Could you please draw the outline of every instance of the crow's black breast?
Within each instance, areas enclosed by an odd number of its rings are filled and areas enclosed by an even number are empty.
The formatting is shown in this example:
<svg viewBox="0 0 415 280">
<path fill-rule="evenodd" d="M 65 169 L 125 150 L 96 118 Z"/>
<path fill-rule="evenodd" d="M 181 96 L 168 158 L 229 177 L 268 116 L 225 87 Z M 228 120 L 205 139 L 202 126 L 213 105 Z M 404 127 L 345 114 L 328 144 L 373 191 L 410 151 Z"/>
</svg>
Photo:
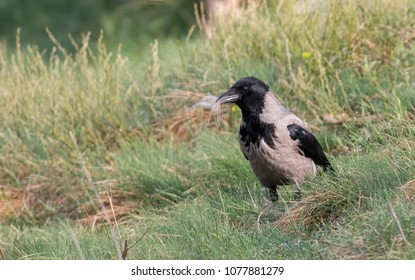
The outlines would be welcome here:
<svg viewBox="0 0 415 280">
<path fill-rule="evenodd" d="M 240 138 L 245 144 L 247 147 L 251 144 L 259 145 L 261 139 L 264 139 L 265 143 L 271 148 L 275 149 L 275 145 L 274 141 L 277 137 L 274 124 L 263 122 L 257 119 L 253 119 L 243 124 L 241 124 L 239 134 L 240 134 Z"/>
</svg>

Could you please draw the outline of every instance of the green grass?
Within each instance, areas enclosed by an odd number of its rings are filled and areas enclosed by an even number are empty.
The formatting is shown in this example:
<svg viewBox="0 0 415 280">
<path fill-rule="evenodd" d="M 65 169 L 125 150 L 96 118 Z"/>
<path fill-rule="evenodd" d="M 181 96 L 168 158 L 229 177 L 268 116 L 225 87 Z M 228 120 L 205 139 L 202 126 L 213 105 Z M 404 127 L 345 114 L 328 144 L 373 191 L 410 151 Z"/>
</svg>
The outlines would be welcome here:
<svg viewBox="0 0 415 280">
<path fill-rule="evenodd" d="M 145 58 L 123 56 L 123 50 L 109 50 L 100 39 L 95 45 L 86 36 L 77 45 L 77 53 L 69 53 L 56 42 L 53 49 L 43 52 L 35 46 L 20 46 L 13 52 L 0 45 L 0 199 L 3 205 L 15 205 L 14 211 L 2 210 L 0 229 L 0 249 L 6 259 L 118 259 L 117 246 L 127 240 L 130 247 L 127 259 L 413 259 L 415 254 L 414 176 L 415 172 L 414 73 L 414 2 L 402 0 L 396 1 L 379 0 L 375 1 L 332 1 L 302 8 L 293 1 L 249 5 L 236 23 L 217 17 L 209 28 L 199 19 L 199 30 L 185 41 L 172 42 L 156 41 L 149 47 Z M 212 116 L 210 125 L 193 117 L 190 107 L 204 94 L 220 95 L 239 77 L 254 75 L 266 81 L 285 104 L 310 124 L 337 171 L 333 174 L 322 174 L 305 183 L 301 201 L 294 200 L 294 189 L 291 185 L 280 189 L 281 199 L 275 206 L 270 203 L 239 149 L 236 136 L 240 113 L 236 110 L 224 110 L 222 118 Z M 177 137 L 179 128 L 190 133 L 184 138 Z"/>
</svg>

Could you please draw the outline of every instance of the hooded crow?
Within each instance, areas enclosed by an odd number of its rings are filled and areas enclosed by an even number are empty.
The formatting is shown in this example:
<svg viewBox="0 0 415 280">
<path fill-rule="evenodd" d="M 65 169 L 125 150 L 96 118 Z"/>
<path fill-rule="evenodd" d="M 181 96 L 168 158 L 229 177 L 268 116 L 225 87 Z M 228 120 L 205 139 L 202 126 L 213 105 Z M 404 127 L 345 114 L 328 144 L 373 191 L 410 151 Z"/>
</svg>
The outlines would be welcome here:
<svg viewBox="0 0 415 280">
<path fill-rule="evenodd" d="M 230 89 L 216 100 L 216 104 L 234 103 L 241 109 L 242 118 L 238 137 L 241 149 L 245 157 L 249 162 L 255 174 L 263 186 L 269 188 L 272 201 L 278 200 L 277 190 L 279 185 L 290 184 L 295 184 L 299 190 L 301 184 L 309 177 L 314 175 L 320 169 L 327 170 L 333 168 L 325 155 L 321 146 L 307 125 L 301 119 L 284 107 L 265 83 L 254 77 L 245 77 L 236 82 Z"/>
</svg>

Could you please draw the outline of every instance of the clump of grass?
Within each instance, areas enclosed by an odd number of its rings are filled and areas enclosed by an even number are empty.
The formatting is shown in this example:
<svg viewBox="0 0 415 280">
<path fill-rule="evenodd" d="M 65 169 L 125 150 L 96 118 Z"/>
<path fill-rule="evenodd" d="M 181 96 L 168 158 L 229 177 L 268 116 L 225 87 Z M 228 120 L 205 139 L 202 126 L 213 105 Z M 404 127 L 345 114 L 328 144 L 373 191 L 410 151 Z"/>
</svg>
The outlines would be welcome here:
<svg viewBox="0 0 415 280">
<path fill-rule="evenodd" d="M 336 194 L 328 192 L 310 195 L 292 205 L 276 224 L 276 228 L 289 232 L 296 226 L 300 225 L 307 229 L 311 230 L 322 223 L 333 221 L 341 214 L 336 212 L 345 207 L 346 204 L 344 199 Z"/>
<path fill-rule="evenodd" d="M 125 185 L 124 188 L 132 189 L 141 195 L 143 200 L 147 200 L 154 204 L 161 203 L 175 203 L 190 194 L 192 186 L 190 177 L 188 174 L 192 173 L 191 159 L 187 159 L 188 154 L 183 151 L 172 146 L 157 147 L 155 143 L 151 144 L 137 142 L 133 144 L 126 143 L 122 145 L 123 153 L 117 162 L 118 170 L 125 178 L 123 181 Z"/>
<path fill-rule="evenodd" d="M 90 149 L 99 144 L 112 144 L 112 134 L 121 131 L 126 128 L 119 120 L 123 113 L 115 108 L 121 101 L 122 95 L 128 91 L 123 84 L 123 73 L 125 65 L 125 59 L 119 54 L 114 55 L 106 51 L 101 42 L 97 52 L 90 52 L 88 36 L 85 36 L 76 55 L 67 54 L 61 47 L 53 48 L 48 57 L 35 47 L 29 46 L 25 52 L 18 47 L 15 55 L 11 55 L 1 61 L 1 96 L 3 127 L 2 140 L 8 144 L 13 143 L 13 147 L 3 146 L 2 162 L 7 162 L 7 155 L 18 154 L 25 154 L 27 162 L 17 160 L 21 166 L 12 171 L 29 169 L 31 173 L 36 170 L 40 173 L 40 160 L 49 161 L 64 164 L 73 157 L 73 148 L 70 142 L 69 131 L 75 133 L 84 149 Z M 17 180 L 28 176 L 16 174 L 10 174 Z M 37 158 L 30 162 L 30 157 Z M 2 52 L 6 51 L 1 47 Z"/>
<path fill-rule="evenodd" d="M 414 153 L 407 155 L 407 158 L 397 156 L 396 153 L 400 153 L 395 150 L 379 155 L 374 158 L 369 155 L 360 158 L 359 161 L 347 166 L 348 170 L 345 165 L 336 173 L 331 174 L 326 178 L 318 177 L 312 180 L 306 187 L 303 199 L 291 205 L 275 225 L 279 229 L 290 231 L 302 228 L 309 230 L 314 230 L 323 224 L 330 224 L 338 220 L 357 213 L 368 211 L 374 207 L 374 201 L 379 201 L 385 203 L 393 198 L 400 189 L 410 190 L 410 182 L 402 186 L 402 181 L 408 180 L 412 177 L 407 176 L 413 172 Z M 392 156 L 392 160 L 386 159 Z"/>
</svg>

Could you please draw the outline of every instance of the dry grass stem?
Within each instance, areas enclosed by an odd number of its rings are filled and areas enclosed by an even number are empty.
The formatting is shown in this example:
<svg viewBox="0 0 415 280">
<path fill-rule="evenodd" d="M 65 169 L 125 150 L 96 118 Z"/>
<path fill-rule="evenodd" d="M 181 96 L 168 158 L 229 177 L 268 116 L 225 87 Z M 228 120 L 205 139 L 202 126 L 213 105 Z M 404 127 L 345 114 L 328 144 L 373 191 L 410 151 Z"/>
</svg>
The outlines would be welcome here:
<svg viewBox="0 0 415 280">
<path fill-rule="evenodd" d="M 118 255 L 118 259 L 122 259 L 122 255 L 119 241 L 115 233 L 114 228 L 109 217 L 109 214 L 105 205 L 101 199 L 98 190 L 93 181 L 89 171 L 86 166 L 86 163 L 82 154 L 79 148 L 76 140 L 75 137 L 72 132 L 70 132 L 70 136 L 72 140 L 82 167 L 84 174 L 86 177 L 89 185 L 94 192 L 97 200 L 99 202 L 100 206 L 104 211 L 103 213 L 104 217 L 105 218 L 110 229 L 111 235 L 113 239 Z"/>
</svg>

